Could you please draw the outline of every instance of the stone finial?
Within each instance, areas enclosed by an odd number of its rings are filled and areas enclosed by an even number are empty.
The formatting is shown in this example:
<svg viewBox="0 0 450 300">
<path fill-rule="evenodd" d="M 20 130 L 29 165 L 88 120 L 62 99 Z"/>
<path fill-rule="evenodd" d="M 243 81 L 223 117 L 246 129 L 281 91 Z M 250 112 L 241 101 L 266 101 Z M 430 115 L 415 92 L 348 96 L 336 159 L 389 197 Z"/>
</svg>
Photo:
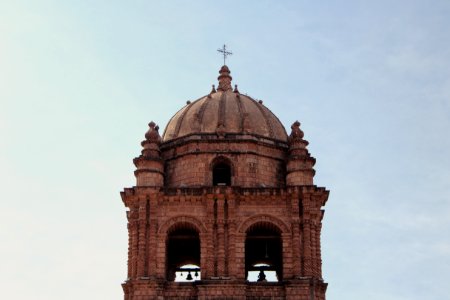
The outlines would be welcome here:
<svg viewBox="0 0 450 300">
<path fill-rule="evenodd" d="M 215 93 L 216 93 L 215 85 L 213 84 L 212 86 L 212 90 L 211 91 L 207 96 L 207 98 L 212 98 L 212 96 L 211 95 Z"/>
<path fill-rule="evenodd" d="M 159 144 L 161 141 L 161 137 L 158 131 L 159 130 L 159 126 L 158 126 L 152 121 L 147 125 L 149 126 L 149 130 L 147 131 L 145 135 L 146 141 Z"/>
<path fill-rule="evenodd" d="M 160 153 L 159 146 L 161 143 L 162 139 L 158 132 L 159 128 L 152 120 L 149 124 L 149 129 L 146 133 L 145 136 L 145 140 L 141 142 L 142 147 L 143 145 L 142 156 L 145 157 L 149 157 L 158 158 L 160 157 Z"/>
<path fill-rule="evenodd" d="M 232 78 L 229 74 L 231 73 L 229 69 L 225 64 L 224 66 L 222 66 L 219 72 L 220 74 L 218 78 L 219 84 L 217 91 L 225 91 L 232 90 L 232 88 L 231 84 Z"/>
<path fill-rule="evenodd" d="M 301 123 L 299 121 L 295 121 L 292 125 L 291 128 L 292 130 L 290 135 L 289 138 L 290 141 L 295 141 L 303 139 L 304 135 L 303 131 L 300 128 Z"/>
</svg>

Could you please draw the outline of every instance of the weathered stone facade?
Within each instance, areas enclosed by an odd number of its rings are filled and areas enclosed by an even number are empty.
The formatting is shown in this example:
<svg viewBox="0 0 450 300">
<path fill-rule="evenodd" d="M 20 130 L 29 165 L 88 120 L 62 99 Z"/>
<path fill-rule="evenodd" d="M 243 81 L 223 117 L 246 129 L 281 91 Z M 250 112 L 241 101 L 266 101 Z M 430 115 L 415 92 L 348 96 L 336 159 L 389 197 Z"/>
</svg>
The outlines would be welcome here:
<svg viewBox="0 0 450 300">
<path fill-rule="evenodd" d="M 315 160 L 306 149 L 308 142 L 304 140 L 299 121 L 293 123 L 289 137 L 280 121 L 262 104 L 232 88 L 229 67 L 223 66 L 220 71 L 218 89 L 193 102 L 189 102 L 170 120 L 161 138 L 158 126 L 152 122 L 143 142 L 142 154 L 135 158 L 137 185 L 120 193 L 127 210 L 129 238 L 128 275 L 123 287 L 126 300 L 171 299 L 278 299 L 320 300 L 325 299 L 326 283 L 322 280 L 320 237 L 324 206 L 330 192 L 313 184 Z M 199 276 L 181 283 L 173 279 L 184 272 Z M 277 280 L 266 281 L 264 276 L 271 271 Z M 250 274 L 257 271 L 259 280 L 252 280 Z"/>
</svg>

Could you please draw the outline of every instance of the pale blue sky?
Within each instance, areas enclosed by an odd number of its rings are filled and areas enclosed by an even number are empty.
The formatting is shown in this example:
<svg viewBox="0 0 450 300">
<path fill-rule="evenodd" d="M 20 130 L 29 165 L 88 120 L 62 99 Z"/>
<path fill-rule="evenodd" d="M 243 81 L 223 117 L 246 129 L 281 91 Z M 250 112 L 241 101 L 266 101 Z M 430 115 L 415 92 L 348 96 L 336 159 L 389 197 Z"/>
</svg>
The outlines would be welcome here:
<svg viewBox="0 0 450 300">
<path fill-rule="evenodd" d="M 276 114 L 287 128 L 297 119 L 301 122 L 311 153 L 317 158 L 315 183 L 331 190 L 325 213 L 322 242 L 324 279 L 329 283 L 327 297 L 331 300 L 386 300 L 447 299 L 450 272 L 450 1 L 236 1 L 12 1 L 0 0 L 0 231 L 0 285 L 4 299 L 64 300 L 81 299 L 123 299 L 120 283 L 126 278 L 127 239 L 125 211 L 118 192 L 134 184 L 132 159 L 140 153 L 140 144 L 149 121 L 154 120 L 163 128 L 171 116 L 188 101 L 209 93 L 211 84 L 215 83 L 222 60 L 216 51 L 225 42 L 234 53 L 228 64 L 240 91 L 262 100 Z"/>
</svg>

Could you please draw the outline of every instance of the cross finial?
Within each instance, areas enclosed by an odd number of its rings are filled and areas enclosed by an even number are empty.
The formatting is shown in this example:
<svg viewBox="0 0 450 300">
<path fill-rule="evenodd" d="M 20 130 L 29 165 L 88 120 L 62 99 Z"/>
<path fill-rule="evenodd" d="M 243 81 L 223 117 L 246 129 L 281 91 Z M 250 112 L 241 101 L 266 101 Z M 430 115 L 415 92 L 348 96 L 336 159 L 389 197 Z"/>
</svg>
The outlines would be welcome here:
<svg viewBox="0 0 450 300">
<path fill-rule="evenodd" d="M 224 65 L 227 65 L 225 64 L 226 60 L 226 56 L 234 54 L 230 51 L 227 51 L 225 43 L 222 48 L 217 50 L 217 51 L 222 53 L 224 60 Z"/>
</svg>

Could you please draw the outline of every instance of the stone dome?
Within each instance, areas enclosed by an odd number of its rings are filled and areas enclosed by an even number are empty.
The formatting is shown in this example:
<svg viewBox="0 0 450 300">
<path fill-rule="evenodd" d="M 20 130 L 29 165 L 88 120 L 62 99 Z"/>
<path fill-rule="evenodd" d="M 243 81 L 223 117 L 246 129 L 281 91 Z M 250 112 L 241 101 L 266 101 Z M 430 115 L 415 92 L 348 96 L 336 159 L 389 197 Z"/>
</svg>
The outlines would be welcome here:
<svg viewBox="0 0 450 300">
<path fill-rule="evenodd" d="M 226 137 L 227 134 L 238 134 L 249 135 L 287 142 L 288 138 L 286 131 L 284 127 L 279 120 L 268 108 L 264 106 L 262 101 L 258 101 L 246 95 L 240 94 L 236 87 L 232 90 L 230 72 L 227 66 L 223 66 L 219 72 L 219 85 L 217 90 L 213 87 L 211 93 L 200 98 L 192 102 L 188 101 L 186 105 L 174 115 L 168 123 L 162 137 L 164 142 L 191 135 L 215 134 L 220 137 Z"/>
</svg>

